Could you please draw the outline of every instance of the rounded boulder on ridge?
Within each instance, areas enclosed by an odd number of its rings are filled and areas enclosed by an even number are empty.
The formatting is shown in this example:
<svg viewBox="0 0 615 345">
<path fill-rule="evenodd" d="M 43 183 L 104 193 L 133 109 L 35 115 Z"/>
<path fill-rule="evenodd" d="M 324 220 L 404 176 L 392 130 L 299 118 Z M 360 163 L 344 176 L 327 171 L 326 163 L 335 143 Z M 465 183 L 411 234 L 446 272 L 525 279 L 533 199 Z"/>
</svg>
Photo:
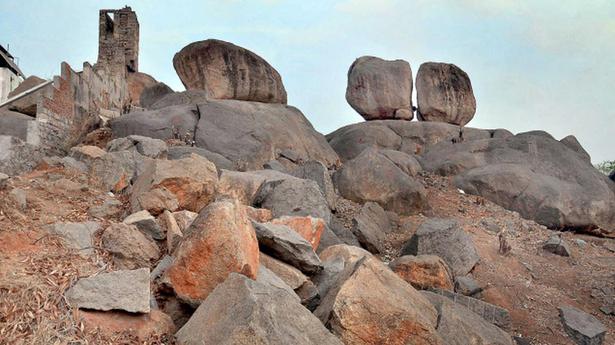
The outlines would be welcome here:
<svg viewBox="0 0 615 345">
<path fill-rule="evenodd" d="M 476 101 L 473 92 L 469 76 L 462 70 L 454 64 L 428 62 L 422 64 L 419 69 L 417 75 L 416 80 L 418 111 L 417 118 L 422 121 L 426 121 L 445 122 L 462 126 L 471 121 L 476 111 Z"/>
<path fill-rule="evenodd" d="M 179 77 L 187 90 L 199 89 L 208 91 L 212 99 L 231 99 L 272 103 L 287 103 L 287 96 L 280 74 L 265 60 L 251 51 L 228 42 L 214 39 L 209 39 L 189 44 L 176 54 L 173 59 L 173 65 Z"/>
<path fill-rule="evenodd" d="M 377 57 L 364 56 L 355 60 L 348 72 L 348 82 L 346 92 L 346 100 L 359 114 L 367 120 L 386 119 L 396 119 L 411 120 L 413 116 L 411 98 L 413 85 L 412 80 L 412 72 L 409 63 L 403 60 L 388 61 Z"/>
</svg>

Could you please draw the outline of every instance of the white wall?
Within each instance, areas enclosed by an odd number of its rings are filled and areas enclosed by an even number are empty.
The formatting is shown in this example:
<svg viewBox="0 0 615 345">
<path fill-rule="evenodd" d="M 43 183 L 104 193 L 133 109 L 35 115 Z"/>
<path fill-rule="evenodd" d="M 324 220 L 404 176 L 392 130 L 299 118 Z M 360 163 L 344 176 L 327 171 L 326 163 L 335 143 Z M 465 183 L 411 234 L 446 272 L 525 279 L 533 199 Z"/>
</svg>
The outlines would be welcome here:
<svg viewBox="0 0 615 345">
<path fill-rule="evenodd" d="M 21 83 L 22 79 L 13 73 L 10 69 L 6 68 L 0 68 L 0 102 L 4 101 L 8 98 L 8 94 L 13 90 Z"/>
</svg>

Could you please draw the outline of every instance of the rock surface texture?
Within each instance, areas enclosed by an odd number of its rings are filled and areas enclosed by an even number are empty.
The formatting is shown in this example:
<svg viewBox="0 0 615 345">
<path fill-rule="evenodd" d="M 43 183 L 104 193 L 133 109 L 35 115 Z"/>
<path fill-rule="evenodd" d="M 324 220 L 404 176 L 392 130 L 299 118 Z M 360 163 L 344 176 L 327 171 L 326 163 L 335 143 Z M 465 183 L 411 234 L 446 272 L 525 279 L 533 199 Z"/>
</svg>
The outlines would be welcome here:
<svg viewBox="0 0 615 345">
<path fill-rule="evenodd" d="M 603 324 L 593 316 L 573 307 L 567 306 L 563 306 L 559 308 L 560 317 L 565 330 L 575 343 L 581 345 L 602 345 L 606 331 L 607 331 Z"/>
<path fill-rule="evenodd" d="M 577 153 L 558 141 L 541 132 L 529 132 L 502 139 L 477 140 L 454 144 L 441 143 L 430 148 L 420 159 L 425 170 L 445 175 L 455 175 L 453 183 L 468 194 L 480 195 L 507 209 L 515 211 L 525 218 L 554 229 L 575 229 L 593 232 L 602 235 L 615 234 L 615 185 Z"/>
<path fill-rule="evenodd" d="M 345 126 L 327 135 L 327 140 L 343 162 L 353 159 L 367 148 L 373 148 L 400 151 L 410 155 L 421 154 L 433 145 L 443 142 L 451 143 L 459 140 L 461 134 L 464 141 L 469 141 L 494 138 L 504 138 L 514 135 L 506 130 L 491 130 L 471 128 L 461 128 L 455 125 L 439 122 L 424 122 L 384 120 L 374 120 Z"/>
<path fill-rule="evenodd" d="M 481 317 L 473 312 L 469 309 L 444 297 L 434 293 L 425 291 L 421 293 L 431 301 L 438 311 L 438 324 L 437 331 L 447 345 L 514 345 L 512 337 L 496 326 L 486 321 Z"/>
<path fill-rule="evenodd" d="M 111 121 L 110 124 L 114 137 L 123 137 L 134 134 L 165 140 L 177 137 L 189 143 L 193 142 L 198 147 L 220 155 L 232 162 L 235 170 L 249 170 L 262 169 L 263 164 L 278 158 L 281 152 L 287 149 L 293 150 L 302 161 L 314 160 L 319 161 L 328 167 L 338 164 L 338 157 L 322 135 L 315 130 L 305 116 L 297 109 L 291 106 L 231 100 L 213 100 L 205 103 L 175 105 L 156 110 L 135 112 Z"/>
<path fill-rule="evenodd" d="M 346 92 L 346 100 L 352 107 L 367 120 L 384 119 L 394 119 L 411 120 L 413 117 L 411 96 L 413 84 L 412 79 L 412 72 L 409 63 L 403 60 L 388 61 L 376 57 L 364 56 L 355 60 L 348 72 L 348 82 Z"/>
<path fill-rule="evenodd" d="M 417 75 L 416 80 L 418 111 L 417 117 L 422 121 L 427 121 L 444 122 L 464 126 L 472 119 L 476 111 L 476 102 L 469 77 L 463 70 L 452 64 L 428 62 L 422 64 L 419 69 Z"/>
<path fill-rule="evenodd" d="M 316 309 L 315 314 L 326 326 L 346 344 L 392 344 L 396 345 L 409 344 L 421 345 L 426 344 L 444 344 L 440 337 L 435 329 L 437 325 L 437 312 L 428 300 L 412 287 L 387 268 L 384 264 L 374 257 L 367 257 L 348 267 L 342 273 L 339 279 L 324 298 L 320 306 Z"/>
<path fill-rule="evenodd" d="M 150 296 L 149 273 L 148 267 L 135 270 L 127 270 L 102 273 L 96 276 L 81 279 L 72 287 L 67 291 L 65 295 L 70 305 L 75 307 L 107 311 L 112 310 L 123 310 L 136 313 L 147 313 L 151 310 L 149 302 Z"/>
<path fill-rule="evenodd" d="M 333 335 L 306 309 L 288 292 L 277 290 L 272 287 L 250 279 L 238 274 L 231 274 L 227 280 L 218 286 L 199 307 L 189 320 L 176 334 L 177 344 L 186 345 L 217 344 L 234 345 L 283 345 L 287 344 L 308 345 L 341 345 L 342 343 Z"/>
<path fill-rule="evenodd" d="M 400 257 L 389 263 L 389 267 L 394 272 L 417 289 L 423 289 L 440 288 L 449 290 L 453 290 L 453 278 L 447 264 L 439 257 L 435 255 L 420 255 L 418 256 L 406 255 Z"/>
<path fill-rule="evenodd" d="M 371 201 L 378 203 L 386 210 L 392 211 L 404 215 L 415 214 L 425 209 L 429 208 L 424 187 L 417 181 L 409 176 L 385 156 L 375 149 L 365 149 L 360 155 L 344 164 L 333 176 L 333 181 L 342 197 L 360 203 Z"/>
<path fill-rule="evenodd" d="M 199 89 L 206 90 L 212 99 L 231 99 L 271 103 L 286 103 L 287 97 L 280 75 L 267 61 L 249 50 L 221 40 L 211 39 L 192 43 L 180 50 L 173 58 L 173 64 L 177 73 L 187 90 Z"/>
<path fill-rule="evenodd" d="M 470 272 L 480 259 L 471 237 L 461 228 L 455 220 L 449 219 L 432 218 L 425 221 L 418 229 L 415 234 L 405 245 L 401 252 L 402 255 L 422 255 L 427 254 L 436 255 L 442 258 L 448 264 L 454 276 L 464 275 Z"/>
<path fill-rule="evenodd" d="M 174 253 L 175 260 L 164 276 L 179 298 L 188 303 L 197 305 L 201 302 L 221 283 L 233 272 L 241 273 L 252 279 L 256 278 L 259 266 L 259 257 L 258 244 L 254 230 L 243 208 L 239 204 L 225 201 L 212 203 L 202 210 L 187 230 L 181 242 L 176 249 Z"/>
</svg>

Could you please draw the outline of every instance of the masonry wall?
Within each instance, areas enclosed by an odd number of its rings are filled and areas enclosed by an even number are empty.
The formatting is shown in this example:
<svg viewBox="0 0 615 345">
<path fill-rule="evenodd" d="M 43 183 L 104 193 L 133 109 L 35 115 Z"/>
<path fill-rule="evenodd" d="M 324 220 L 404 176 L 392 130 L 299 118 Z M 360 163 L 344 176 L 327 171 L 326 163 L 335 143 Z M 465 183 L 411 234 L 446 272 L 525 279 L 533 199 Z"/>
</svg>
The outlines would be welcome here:
<svg viewBox="0 0 615 345">
<path fill-rule="evenodd" d="M 28 142 L 35 145 L 39 145 L 50 153 L 64 153 L 82 140 L 87 133 L 98 126 L 100 119 L 99 115 L 104 112 L 105 114 L 114 113 L 119 116 L 127 101 L 127 87 L 125 78 L 102 70 L 94 69 L 90 64 L 85 63 L 82 72 L 75 72 L 65 61 L 61 66 L 61 75 L 54 77 L 54 82 L 43 89 L 37 103 L 36 123 L 28 132 Z"/>
<path fill-rule="evenodd" d="M 97 65 L 115 72 L 138 72 L 139 40 L 139 25 L 136 14 L 129 6 L 118 10 L 111 10 L 107 9 L 99 11 L 99 48 Z"/>
</svg>

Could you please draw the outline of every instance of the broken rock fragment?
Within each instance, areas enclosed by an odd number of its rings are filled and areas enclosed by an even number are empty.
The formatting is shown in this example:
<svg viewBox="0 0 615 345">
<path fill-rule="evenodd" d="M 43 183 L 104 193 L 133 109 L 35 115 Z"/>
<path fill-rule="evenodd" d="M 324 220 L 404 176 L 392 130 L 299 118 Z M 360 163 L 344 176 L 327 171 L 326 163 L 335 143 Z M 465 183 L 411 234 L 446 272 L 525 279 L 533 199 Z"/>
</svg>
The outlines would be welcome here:
<svg viewBox="0 0 615 345">
<path fill-rule="evenodd" d="M 70 305 L 74 307 L 107 311 L 116 309 L 136 313 L 150 313 L 150 292 L 149 271 L 148 267 L 135 270 L 123 270 L 106 273 L 102 273 L 95 276 L 80 279 L 77 283 L 66 292 L 65 295 Z"/>
</svg>

